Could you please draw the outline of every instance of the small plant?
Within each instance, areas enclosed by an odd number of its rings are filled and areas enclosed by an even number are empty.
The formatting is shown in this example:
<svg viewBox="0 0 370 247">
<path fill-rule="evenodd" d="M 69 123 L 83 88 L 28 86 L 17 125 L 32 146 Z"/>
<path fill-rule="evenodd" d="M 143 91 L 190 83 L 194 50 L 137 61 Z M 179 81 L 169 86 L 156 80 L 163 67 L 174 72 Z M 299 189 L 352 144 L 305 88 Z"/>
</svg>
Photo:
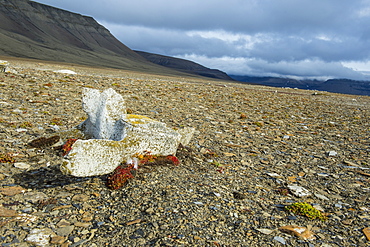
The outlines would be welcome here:
<svg viewBox="0 0 370 247">
<path fill-rule="evenodd" d="M 15 163 L 15 160 L 12 156 L 8 154 L 4 154 L 0 153 L 0 163 Z"/>
<path fill-rule="evenodd" d="M 283 188 L 278 188 L 277 191 L 278 193 L 285 196 L 289 195 L 290 192 L 288 188 L 285 188 L 281 187 Z"/>
<path fill-rule="evenodd" d="M 61 125 L 59 126 L 63 125 L 63 120 L 60 118 L 53 118 L 50 123 L 52 125 Z"/>
<path fill-rule="evenodd" d="M 216 161 L 213 161 L 212 164 L 217 167 L 216 171 L 220 173 L 225 173 L 226 167 L 220 163 Z"/>
<path fill-rule="evenodd" d="M 264 123 L 260 121 L 256 121 L 258 122 L 254 122 L 255 125 L 259 127 L 263 127 L 264 125 Z"/>
<path fill-rule="evenodd" d="M 130 172 L 135 169 L 133 164 L 127 167 L 126 168 L 121 165 L 114 170 L 113 174 L 110 175 L 107 180 L 107 187 L 114 190 L 118 189 L 122 187 L 126 184 L 127 180 L 131 178 L 134 178 L 134 175 Z"/>
<path fill-rule="evenodd" d="M 62 147 L 62 153 L 63 151 L 62 155 L 64 156 L 67 155 L 72 148 L 72 146 L 77 140 L 78 139 L 74 139 L 70 138 L 72 139 L 68 139 L 64 145 Z"/>
<path fill-rule="evenodd" d="M 106 183 L 107 187 L 114 190 L 118 189 L 122 187 L 126 184 L 129 179 L 134 178 L 137 169 L 139 169 L 139 166 L 150 165 L 150 166 L 155 165 L 162 165 L 169 164 L 178 165 L 181 163 L 176 156 L 172 155 L 165 156 L 161 156 L 153 155 L 147 152 L 143 154 L 136 154 L 133 158 L 129 158 L 126 162 L 126 164 L 122 164 L 116 168 L 112 174 L 108 178 Z"/>
<path fill-rule="evenodd" d="M 19 128 L 28 128 L 33 126 L 32 123 L 31 123 L 27 121 L 22 123 L 19 125 Z"/>
<path fill-rule="evenodd" d="M 285 206 L 285 210 L 286 210 L 295 214 L 305 216 L 311 219 L 319 219 L 323 221 L 325 221 L 327 218 L 322 212 L 316 209 L 311 205 L 307 203 L 298 202 L 287 206 Z"/>
</svg>

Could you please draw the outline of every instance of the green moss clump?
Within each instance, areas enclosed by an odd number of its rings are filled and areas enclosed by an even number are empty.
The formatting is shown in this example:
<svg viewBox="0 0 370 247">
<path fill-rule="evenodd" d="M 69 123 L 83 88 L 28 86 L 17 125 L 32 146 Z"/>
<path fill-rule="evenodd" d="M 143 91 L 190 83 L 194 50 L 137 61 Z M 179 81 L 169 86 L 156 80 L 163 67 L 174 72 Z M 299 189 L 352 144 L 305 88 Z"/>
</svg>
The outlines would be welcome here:
<svg viewBox="0 0 370 247">
<path fill-rule="evenodd" d="M 24 122 L 19 125 L 19 128 L 26 128 L 34 126 L 31 124 L 33 123 L 31 123 L 27 121 L 28 122 Z"/>
<path fill-rule="evenodd" d="M 305 216 L 311 219 L 319 219 L 323 221 L 327 220 L 327 217 L 320 211 L 316 209 L 311 205 L 307 203 L 304 203 L 299 202 L 286 206 L 285 205 L 285 210 L 292 212 L 299 215 Z"/>
</svg>

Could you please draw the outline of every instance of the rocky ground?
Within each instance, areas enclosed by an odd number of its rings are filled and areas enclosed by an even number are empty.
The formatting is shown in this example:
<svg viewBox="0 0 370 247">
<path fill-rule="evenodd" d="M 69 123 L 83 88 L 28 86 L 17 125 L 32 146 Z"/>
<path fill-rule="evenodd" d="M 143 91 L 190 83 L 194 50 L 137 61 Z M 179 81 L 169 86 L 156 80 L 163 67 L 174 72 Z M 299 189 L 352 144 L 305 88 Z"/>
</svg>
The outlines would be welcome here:
<svg viewBox="0 0 370 247">
<path fill-rule="evenodd" d="M 311 246 L 370 246 L 370 97 L 288 89 L 272 88 L 197 79 L 163 77 L 130 72 L 10 60 L 10 72 L 0 74 L 0 215 L 0 246 Z M 74 127 L 86 118 L 81 106 L 81 91 L 83 87 L 102 89 L 112 88 L 125 97 L 129 111 L 161 121 L 174 128 L 185 126 L 196 127 L 196 132 L 189 146 L 176 154 L 182 162 L 179 166 L 169 165 L 139 169 L 136 175 L 124 188 L 112 191 L 105 186 L 107 176 L 79 178 L 65 176 L 58 170 L 62 160 L 60 152 L 52 147 L 32 148 L 26 145 L 38 137 L 49 137 Z M 288 211 L 286 206 L 302 201 L 319 210 L 323 220 Z M 280 228 L 292 225 L 303 227 L 296 234 Z M 74 70 L 77 74 L 53 72 L 62 69 Z"/>
</svg>

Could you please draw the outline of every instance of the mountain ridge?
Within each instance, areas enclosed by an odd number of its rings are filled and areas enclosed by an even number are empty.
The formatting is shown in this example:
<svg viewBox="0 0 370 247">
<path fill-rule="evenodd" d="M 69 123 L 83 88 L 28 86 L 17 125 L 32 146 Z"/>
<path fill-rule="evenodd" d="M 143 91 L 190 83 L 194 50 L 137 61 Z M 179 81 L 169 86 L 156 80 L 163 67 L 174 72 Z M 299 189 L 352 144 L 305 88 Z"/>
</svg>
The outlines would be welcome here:
<svg viewBox="0 0 370 247">
<path fill-rule="evenodd" d="M 153 63 L 173 69 L 183 72 L 212 78 L 233 81 L 231 77 L 224 72 L 216 69 L 211 69 L 199 64 L 189 60 L 173 57 L 162 55 L 141 51 L 134 50 L 134 51 L 148 60 Z"/>
<path fill-rule="evenodd" d="M 127 47 L 113 36 L 108 29 L 96 22 L 94 18 L 75 13 L 33 1 L 25 0 L 0 0 L 0 56 L 4 56 L 19 57 L 51 61 L 73 63 L 83 65 L 114 68 L 141 72 L 179 76 L 197 76 L 193 74 L 189 74 L 152 63 Z"/>
<path fill-rule="evenodd" d="M 290 78 L 276 77 L 242 76 L 240 75 L 230 75 L 230 77 L 237 81 L 249 83 L 275 87 L 286 87 L 304 89 L 312 90 L 325 91 L 336 93 L 363 95 L 370 96 L 370 81 L 359 81 L 348 79 L 329 79 L 324 81 L 320 80 L 316 80 L 306 79 L 299 80 Z"/>
</svg>

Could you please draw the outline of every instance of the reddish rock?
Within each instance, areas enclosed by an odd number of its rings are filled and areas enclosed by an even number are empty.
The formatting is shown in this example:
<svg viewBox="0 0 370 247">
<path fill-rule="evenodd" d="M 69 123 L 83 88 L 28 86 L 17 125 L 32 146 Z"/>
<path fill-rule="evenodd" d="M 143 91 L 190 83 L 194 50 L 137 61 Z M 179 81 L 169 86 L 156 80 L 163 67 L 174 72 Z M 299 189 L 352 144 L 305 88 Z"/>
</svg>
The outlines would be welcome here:
<svg viewBox="0 0 370 247">
<path fill-rule="evenodd" d="M 283 226 L 278 229 L 283 232 L 297 237 L 301 239 L 308 240 L 312 240 L 316 239 L 313 232 L 311 231 L 307 228 L 294 225 L 286 225 L 288 226 Z"/>
</svg>

